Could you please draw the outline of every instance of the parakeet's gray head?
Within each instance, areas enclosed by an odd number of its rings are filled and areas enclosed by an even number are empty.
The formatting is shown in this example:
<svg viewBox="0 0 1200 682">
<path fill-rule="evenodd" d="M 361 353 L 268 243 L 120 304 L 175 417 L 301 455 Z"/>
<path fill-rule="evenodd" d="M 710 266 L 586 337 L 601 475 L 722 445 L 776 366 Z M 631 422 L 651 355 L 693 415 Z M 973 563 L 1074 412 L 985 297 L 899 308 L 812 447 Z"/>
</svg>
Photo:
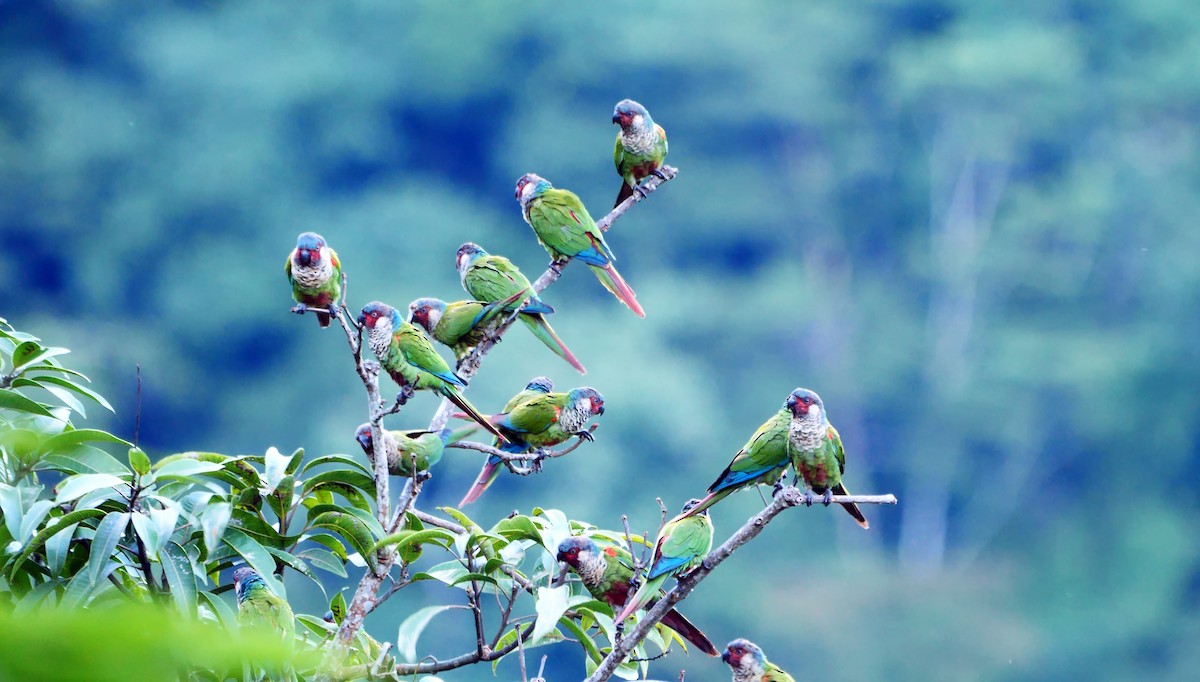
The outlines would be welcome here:
<svg viewBox="0 0 1200 682">
<path fill-rule="evenodd" d="M 820 422 L 826 418 L 825 410 L 821 398 L 813 391 L 803 388 L 797 388 L 790 395 L 785 404 L 786 408 L 791 411 L 794 419 Z"/>
<path fill-rule="evenodd" d="M 423 328 L 431 334 L 440 321 L 446 309 L 446 302 L 436 298 L 419 298 L 409 303 L 409 322 Z"/>
<path fill-rule="evenodd" d="M 251 568 L 243 566 L 236 569 L 233 574 L 234 586 L 236 595 L 239 602 L 245 600 L 246 590 L 258 583 L 264 582 L 260 574 Z"/>
<path fill-rule="evenodd" d="M 604 415 L 604 398 L 596 389 L 589 387 L 580 387 L 571 390 L 569 395 L 572 405 L 578 406 L 579 410 L 593 416 Z"/>
<path fill-rule="evenodd" d="M 296 247 L 293 253 L 292 259 L 295 266 L 306 268 L 317 266 L 329 258 L 327 243 L 321 235 L 311 232 L 305 232 L 298 235 Z"/>
<path fill-rule="evenodd" d="M 594 541 L 585 536 L 573 536 L 562 541 L 557 547 L 556 559 L 577 568 L 581 563 L 587 563 L 600 553 Z"/>
<path fill-rule="evenodd" d="M 619 124 L 624 131 L 632 127 L 642 128 L 654 124 L 647 109 L 639 103 L 630 99 L 624 99 L 615 105 L 612 120 L 614 124 Z"/>
<path fill-rule="evenodd" d="M 456 256 L 456 267 L 461 277 L 474 261 L 479 258 L 487 256 L 488 252 L 475 243 L 468 242 L 461 245 L 458 250 Z"/>
<path fill-rule="evenodd" d="M 681 514 L 685 514 L 697 506 L 702 503 L 702 499 L 694 498 L 687 501 L 682 507 Z M 702 511 L 701 510 L 700 514 L 707 515 L 709 510 L 706 509 Z"/>
<path fill-rule="evenodd" d="M 530 380 L 530 381 L 526 386 L 525 390 L 535 391 L 543 393 L 549 393 L 553 391 L 554 384 L 553 380 L 545 376 L 539 376 Z"/>
<path fill-rule="evenodd" d="M 523 207 L 532 199 L 548 189 L 552 188 L 551 182 L 533 173 L 527 173 L 517 180 L 515 195 L 517 199 Z"/>
<path fill-rule="evenodd" d="M 761 671 L 765 666 L 765 657 L 760 647 L 745 639 L 735 639 L 728 644 L 721 656 L 722 661 L 728 664 L 735 673 L 745 673 L 753 671 Z"/>
<path fill-rule="evenodd" d="M 355 433 L 355 438 L 365 453 L 373 454 L 373 437 L 371 431 L 370 423 L 364 423 L 358 427 Z"/>
</svg>

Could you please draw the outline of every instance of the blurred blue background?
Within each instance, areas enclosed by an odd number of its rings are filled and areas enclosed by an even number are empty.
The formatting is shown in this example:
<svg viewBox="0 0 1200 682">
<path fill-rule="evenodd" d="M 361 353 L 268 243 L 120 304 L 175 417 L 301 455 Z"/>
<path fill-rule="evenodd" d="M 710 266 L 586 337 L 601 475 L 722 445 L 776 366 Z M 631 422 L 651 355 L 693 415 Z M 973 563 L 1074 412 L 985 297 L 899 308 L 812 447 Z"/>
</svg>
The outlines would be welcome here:
<svg viewBox="0 0 1200 682">
<path fill-rule="evenodd" d="M 639 321 L 576 265 L 547 294 L 557 330 L 591 371 L 582 379 L 519 328 L 496 349 L 470 388 L 472 402 L 493 411 L 535 374 L 550 374 L 561 386 L 594 385 L 608 400 L 595 443 L 525 479 L 505 475 L 470 513 L 486 525 L 513 509 L 553 506 L 602 526 L 658 527 L 657 496 L 673 508 L 700 492 L 797 384 L 820 392 L 847 445 L 849 487 L 857 493 L 897 493 L 899 507 L 866 509 L 873 529 L 863 533 L 841 510 L 791 510 L 704 583 L 683 609 L 717 641 L 749 636 L 793 674 L 852 679 L 1193 679 L 1200 670 L 1200 550 L 1197 518 L 1200 301 L 1199 8 L 1186 0 L 1111 3 L 1098 0 L 755 3 L 465 3 L 103 2 L 0 2 L 0 313 L 18 327 L 76 351 L 72 361 L 118 406 L 117 417 L 94 425 L 133 435 L 136 362 L 144 374 L 141 445 L 158 456 L 179 450 L 351 452 L 366 405 L 341 333 L 292 315 L 282 265 L 299 231 L 320 231 L 342 256 L 353 310 L 375 297 L 402 306 L 417 296 L 461 298 L 453 253 L 467 239 L 513 259 L 532 279 L 548 263 L 513 200 L 515 178 L 530 170 L 578 193 L 598 218 L 616 197 L 611 107 L 625 96 L 641 101 L 668 131 L 678 178 L 618 222 L 609 238 L 649 317 Z M 473 452 L 450 451 L 421 497 L 424 508 L 456 503 L 481 464 Z M 434 588 L 404 590 L 367 623 L 384 640 L 409 611 L 462 594 Z M 694 654 L 653 664 L 661 678 L 728 679 L 725 667 Z M 449 615 L 424 640 L 441 657 L 467 650 L 469 618 Z M 713 510 L 722 537 L 763 504 L 746 491 Z M 550 679 L 580 678 L 578 646 L 548 648 Z M 389 427 L 423 426 L 437 402 L 419 396 Z M 321 613 L 320 595 L 299 580 L 291 593 L 299 611 Z M 484 669 L 444 674 L 446 681 L 485 679 Z"/>
</svg>

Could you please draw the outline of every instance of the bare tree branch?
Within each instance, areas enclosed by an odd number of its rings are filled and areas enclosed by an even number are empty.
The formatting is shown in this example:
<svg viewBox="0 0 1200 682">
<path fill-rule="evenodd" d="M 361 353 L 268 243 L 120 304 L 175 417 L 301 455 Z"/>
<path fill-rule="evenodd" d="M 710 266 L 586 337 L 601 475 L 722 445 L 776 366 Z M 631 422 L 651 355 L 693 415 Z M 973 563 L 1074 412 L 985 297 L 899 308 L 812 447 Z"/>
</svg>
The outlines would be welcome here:
<svg viewBox="0 0 1200 682">
<path fill-rule="evenodd" d="M 771 504 L 750 519 L 721 545 L 710 553 L 698 567 L 678 579 L 676 585 L 652 607 L 626 636 L 620 638 L 609 653 L 586 682 L 602 682 L 609 679 L 620 664 L 676 604 L 685 599 L 708 574 L 740 547 L 758 535 L 772 519 L 787 508 L 805 504 L 813 498 L 793 486 L 787 486 L 780 491 Z M 851 496 L 833 496 L 832 503 L 883 504 L 897 504 L 895 495 Z"/>
</svg>

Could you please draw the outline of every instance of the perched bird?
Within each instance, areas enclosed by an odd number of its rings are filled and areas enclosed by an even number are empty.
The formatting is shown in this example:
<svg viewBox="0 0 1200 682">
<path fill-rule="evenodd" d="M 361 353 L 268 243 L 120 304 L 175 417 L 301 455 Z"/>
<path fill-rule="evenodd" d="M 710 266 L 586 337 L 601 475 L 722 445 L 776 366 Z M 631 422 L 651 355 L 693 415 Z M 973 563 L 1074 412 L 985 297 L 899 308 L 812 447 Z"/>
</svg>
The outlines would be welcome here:
<svg viewBox="0 0 1200 682">
<path fill-rule="evenodd" d="M 838 431 L 830 424 L 821 398 L 813 391 L 798 387 L 788 399 L 786 406 L 792 416 L 790 422 L 790 445 L 791 461 L 798 481 L 802 480 L 814 493 L 822 495 L 824 504 L 829 505 L 833 495 L 850 495 L 842 481 L 845 468 L 844 448 Z M 869 528 L 869 523 L 856 504 L 852 503 L 841 504 L 863 529 Z"/>
<path fill-rule="evenodd" d="M 501 310 L 510 313 L 516 310 L 518 302 L 510 302 L 514 298 L 525 301 L 519 318 L 540 341 L 582 374 L 586 374 L 586 369 L 554 331 L 545 318 L 546 314 L 553 313 L 554 309 L 543 302 L 520 270 L 506 258 L 489 254 L 481 247 L 468 241 L 457 250 L 456 264 L 463 287 L 475 299 L 486 302 L 502 302 Z"/>
<path fill-rule="evenodd" d="M 415 456 L 416 471 L 426 471 L 438 463 L 442 457 L 445 445 L 449 442 L 453 432 L 450 428 L 434 432 L 427 430 L 393 431 L 381 430 L 390 475 L 410 477 L 414 474 L 412 464 Z M 364 423 L 356 429 L 355 438 L 362 448 L 372 465 L 374 465 L 373 439 L 369 423 Z"/>
<path fill-rule="evenodd" d="M 292 287 L 293 298 L 298 304 L 291 310 L 302 315 L 309 306 L 327 309 L 337 315 L 341 308 L 342 286 L 342 270 L 337 254 L 320 235 L 310 232 L 299 234 L 296 246 L 286 261 L 285 272 Z M 320 327 L 329 327 L 332 318 L 328 313 L 316 312 Z"/>
<path fill-rule="evenodd" d="M 251 568 L 243 566 L 234 571 L 233 578 L 239 613 L 238 620 L 243 627 L 258 628 L 277 633 L 289 644 L 293 641 L 295 632 L 295 620 L 292 610 L 286 601 L 271 591 L 260 574 Z"/>
<path fill-rule="evenodd" d="M 729 643 L 721 656 L 722 660 L 729 665 L 733 672 L 732 682 L 795 682 L 794 678 L 775 665 L 768 661 L 760 647 L 745 639 L 736 639 Z"/>
<path fill-rule="evenodd" d="M 690 516 L 684 515 L 701 502 L 697 499 L 691 499 L 684 505 L 681 514 L 664 524 L 657 538 L 654 556 L 645 576 L 645 581 L 633 598 L 629 599 L 615 622 L 622 622 L 661 593 L 662 586 L 670 575 L 680 576 L 699 566 L 712 547 L 714 530 L 706 510 Z"/>
<path fill-rule="evenodd" d="M 525 218 L 552 259 L 551 268 L 558 270 L 557 261 L 567 258 L 577 258 L 589 266 L 602 285 L 640 317 L 646 316 L 633 291 L 620 275 L 613 264 L 616 258 L 596 224 L 577 195 L 569 191 L 555 188 L 547 180 L 529 172 L 519 179 L 516 186 L 516 195 Z"/>
<path fill-rule="evenodd" d="M 546 392 L 533 395 L 511 407 L 506 406 L 507 411 L 487 417 L 504 435 L 509 445 L 499 447 L 503 451 L 514 454 L 558 445 L 575 436 L 591 441 L 591 433 L 584 428 L 591 417 L 604 414 L 604 398 L 598 391 L 589 387 L 579 387 L 565 393 Z M 460 503 L 460 507 L 475 501 L 496 478 L 500 470 L 501 460 L 493 456 L 488 459 L 476 480 Z M 525 391 L 539 389 L 532 382 Z"/>
<path fill-rule="evenodd" d="M 507 305 L 517 303 L 521 295 L 520 291 L 501 302 L 465 301 L 448 302 L 435 298 L 419 298 L 409 304 L 409 322 L 421 327 L 436 341 L 448 347 L 454 352 L 456 361 L 460 361 L 474 348 L 487 338 L 489 331 L 489 323 L 504 316 Z"/>
<path fill-rule="evenodd" d="M 434 348 L 431 341 L 422 330 L 403 320 L 395 309 L 379 301 L 374 301 L 364 306 L 357 319 L 358 324 L 368 330 L 368 344 L 389 376 L 403 389 L 397 400 L 405 401 L 417 390 L 431 390 L 448 399 L 486 429 L 502 440 L 504 436 L 459 392 L 459 388 L 467 386 L 466 381 L 453 372 Z"/>
<path fill-rule="evenodd" d="M 591 538 L 584 536 L 574 536 L 564 540 L 558 545 L 556 558 L 567 565 L 579 576 L 582 583 L 593 597 L 608 604 L 615 614 L 625 605 L 629 593 L 633 562 L 627 550 L 609 544 L 602 548 Z M 705 634 L 673 608 L 662 620 L 662 624 L 673 630 L 710 656 L 718 655 L 717 649 Z"/>
<path fill-rule="evenodd" d="M 701 512 L 735 491 L 758 484 L 777 484 L 782 477 L 789 463 L 788 432 L 792 415 L 786 403 L 779 411 L 759 427 L 746 444 L 736 453 L 731 462 L 708 489 L 709 494 L 686 513 L 693 514 Z"/>
<path fill-rule="evenodd" d="M 616 138 L 614 157 L 617 172 L 624 179 L 614 207 L 630 197 L 641 181 L 652 174 L 658 174 L 668 152 L 667 136 L 662 126 L 656 124 L 644 106 L 630 99 L 624 99 L 615 105 L 612 122 L 621 126 L 621 131 Z"/>
</svg>

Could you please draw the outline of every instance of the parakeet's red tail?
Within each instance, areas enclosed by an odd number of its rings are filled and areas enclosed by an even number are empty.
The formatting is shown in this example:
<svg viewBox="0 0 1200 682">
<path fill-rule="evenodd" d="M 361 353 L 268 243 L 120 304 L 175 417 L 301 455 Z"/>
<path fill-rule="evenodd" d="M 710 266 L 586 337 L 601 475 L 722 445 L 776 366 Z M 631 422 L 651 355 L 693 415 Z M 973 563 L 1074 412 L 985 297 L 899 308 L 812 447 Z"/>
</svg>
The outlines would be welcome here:
<svg viewBox="0 0 1200 682">
<path fill-rule="evenodd" d="M 614 208 L 622 203 L 631 196 L 633 195 L 633 188 L 628 183 L 623 181 L 618 195 L 614 204 Z"/>
<path fill-rule="evenodd" d="M 605 266 L 589 265 L 602 285 L 640 317 L 645 318 L 645 313 L 638 301 L 633 290 L 623 279 L 611 262 Z"/>
<path fill-rule="evenodd" d="M 538 314 L 528 315 L 522 314 L 521 319 L 535 336 L 554 352 L 565 360 L 581 374 L 587 373 L 585 368 L 555 332 L 543 315 Z"/>
<path fill-rule="evenodd" d="M 476 480 L 460 502 L 458 506 L 460 508 L 477 500 L 496 478 L 500 474 L 501 461 L 490 456 L 486 461 Z"/>
<path fill-rule="evenodd" d="M 318 321 L 319 326 L 323 328 L 330 326 L 332 318 L 328 313 L 317 312 L 315 314 Z"/>
<path fill-rule="evenodd" d="M 719 652 L 715 646 L 700 629 L 693 624 L 677 611 L 673 609 L 667 613 L 661 622 L 668 627 L 678 633 L 702 651 L 711 656 L 718 656 Z"/>
<path fill-rule="evenodd" d="M 491 433 L 502 441 L 507 442 L 507 438 L 494 426 L 489 418 L 483 415 L 453 387 L 449 387 L 442 395 L 448 399 L 458 407 L 471 419 L 478 423 Z"/>
<path fill-rule="evenodd" d="M 680 519 L 698 514 L 712 506 L 729 494 L 733 489 L 725 489 L 708 493 L 700 502 L 684 513 L 680 515 Z"/>
<path fill-rule="evenodd" d="M 841 505 L 856 521 L 863 529 L 869 529 L 869 523 L 859 508 L 855 503 L 845 503 Z M 833 487 L 832 491 L 834 495 L 851 495 L 841 483 Z"/>
</svg>

